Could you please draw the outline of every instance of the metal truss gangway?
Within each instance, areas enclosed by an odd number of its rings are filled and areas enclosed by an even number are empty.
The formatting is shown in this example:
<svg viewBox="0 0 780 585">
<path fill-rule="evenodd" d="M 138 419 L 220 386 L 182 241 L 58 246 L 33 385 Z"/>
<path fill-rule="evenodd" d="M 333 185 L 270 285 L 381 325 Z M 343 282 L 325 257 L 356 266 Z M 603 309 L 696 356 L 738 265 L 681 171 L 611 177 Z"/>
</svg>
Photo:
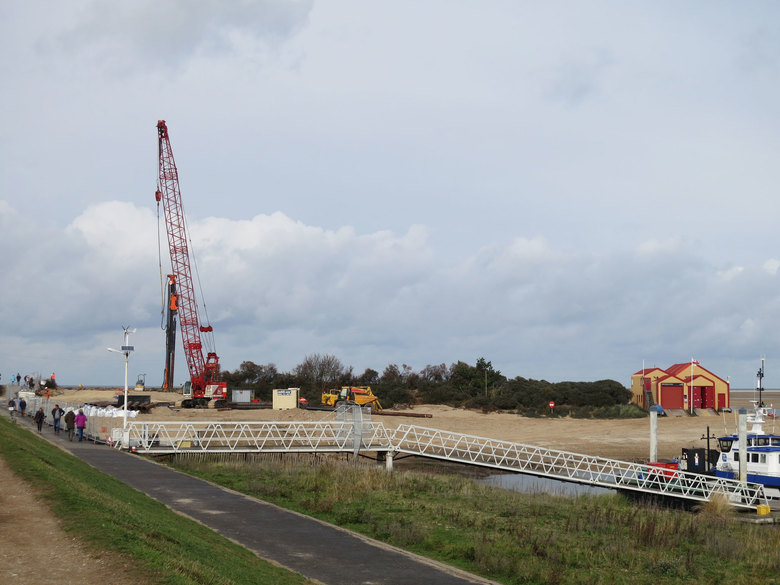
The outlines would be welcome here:
<svg viewBox="0 0 780 585">
<path fill-rule="evenodd" d="M 451 461 L 465 463 L 581 484 L 703 502 L 708 501 L 716 494 L 724 496 L 733 506 L 752 509 L 761 504 L 768 504 L 763 485 L 655 467 L 642 464 L 568 452 L 411 425 L 400 425 L 390 436 L 394 451 Z"/>
<path fill-rule="evenodd" d="M 409 454 L 594 486 L 703 502 L 718 494 L 722 495 L 735 507 L 751 509 L 768 502 L 762 485 L 655 467 L 647 465 L 533 446 L 436 429 L 404 424 L 388 431 L 383 424 L 355 418 L 351 421 L 293 422 L 128 422 L 127 434 L 118 446 L 147 454 L 192 453 L 315 453 L 351 452 L 356 455 L 362 451 L 384 453 L 391 465 L 395 454 Z"/>
</svg>

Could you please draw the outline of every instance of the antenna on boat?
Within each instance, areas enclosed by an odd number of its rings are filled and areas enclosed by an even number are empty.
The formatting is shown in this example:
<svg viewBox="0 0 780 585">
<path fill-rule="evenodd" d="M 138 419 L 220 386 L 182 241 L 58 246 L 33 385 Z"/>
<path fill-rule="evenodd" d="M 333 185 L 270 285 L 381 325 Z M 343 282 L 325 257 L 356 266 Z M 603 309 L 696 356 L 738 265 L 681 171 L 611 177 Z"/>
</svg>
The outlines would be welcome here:
<svg viewBox="0 0 780 585">
<path fill-rule="evenodd" d="M 765 357 L 761 356 L 761 366 L 757 373 L 757 380 L 758 402 L 758 406 L 761 407 L 763 406 L 762 397 L 763 384 L 762 382 L 764 375 L 764 369 Z"/>
</svg>

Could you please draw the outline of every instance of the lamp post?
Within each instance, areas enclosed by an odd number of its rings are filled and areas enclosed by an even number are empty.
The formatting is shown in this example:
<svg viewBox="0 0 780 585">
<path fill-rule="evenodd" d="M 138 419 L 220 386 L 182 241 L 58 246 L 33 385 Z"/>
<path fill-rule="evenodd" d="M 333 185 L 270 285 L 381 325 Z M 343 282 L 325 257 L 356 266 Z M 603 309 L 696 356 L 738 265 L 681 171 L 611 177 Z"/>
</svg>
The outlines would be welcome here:
<svg viewBox="0 0 780 585">
<path fill-rule="evenodd" d="M 128 389 L 128 370 L 130 353 L 134 351 L 134 346 L 129 345 L 129 333 L 136 333 L 136 329 L 129 329 L 129 327 L 123 327 L 124 335 L 124 342 L 120 349 L 108 348 L 108 351 L 124 354 L 125 358 L 124 387 L 123 414 L 123 444 L 127 445 L 129 441 L 127 435 L 127 411 Z"/>
<path fill-rule="evenodd" d="M 701 440 L 705 440 L 705 438 L 707 442 L 706 453 L 706 469 L 709 473 L 711 469 L 710 448 L 710 439 L 714 440 L 718 438 L 715 435 L 710 433 L 710 429 L 709 424 L 706 428 L 707 430 L 706 435 L 702 435 Z"/>
<path fill-rule="evenodd" d="M 693 388 L 694 370 L 694 366 L 695 362 L 694 358 L 691 358 L 691 370 L 689 388 L 688 394 L 689 406 L 689 414 L 693 416 Z"/>
<path fill-rule="evenodd" d="M 764 365 L 765 359 L 763 356 L 761 359 L 761 366 L 757 373 L 757 381 L 758 401 L 758 406 L 761 407 L 763 406 L 762 397 L 763 385 L 762 381 L 764 376 Z"/>
</svg>

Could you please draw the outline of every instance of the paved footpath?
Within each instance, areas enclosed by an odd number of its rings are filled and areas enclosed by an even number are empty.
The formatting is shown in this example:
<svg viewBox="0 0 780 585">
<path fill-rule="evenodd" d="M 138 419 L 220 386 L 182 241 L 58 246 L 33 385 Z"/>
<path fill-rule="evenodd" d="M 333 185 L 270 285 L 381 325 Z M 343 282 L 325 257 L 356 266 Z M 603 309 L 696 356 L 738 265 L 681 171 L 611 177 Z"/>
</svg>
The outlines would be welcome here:
<svg viewBox="0 0 780 585">
<path fill-rule="evenodd" d="M 65 432 L 55 436 L 51 427 L 45 427 L 41 436 L 67 450 L 90 465 L 159 501 L 171 509 L 195 520 L 253 551 L 260 557 L 281 565 L 325 585 L 446 585 L 489 584 L 493 582 L 436 562 L 430 561 L 340 528 L 238 493 L 174 470 L 142 457 L 90 442 L 68 441 Z M 35 433 L 34 424 L 28 416 L 22 422 Z"/>
</svg>

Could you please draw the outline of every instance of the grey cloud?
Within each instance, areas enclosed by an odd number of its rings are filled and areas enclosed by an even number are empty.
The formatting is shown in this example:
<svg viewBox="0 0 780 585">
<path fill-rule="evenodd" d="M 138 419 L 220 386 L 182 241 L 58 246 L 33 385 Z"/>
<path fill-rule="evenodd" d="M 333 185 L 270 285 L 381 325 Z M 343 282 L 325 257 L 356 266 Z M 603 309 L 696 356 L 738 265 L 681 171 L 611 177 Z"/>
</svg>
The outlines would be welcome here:
<svg viewBox="0 0 780 585">
<path fill-rule="evenodd" d="M 765 72 L 776 76 L 780 58 L 780 35 L 775 28 L 768 28 L 764 26 L 752 30 L 749 34 L 744 34 L 739 47 L 740 51 L 737 56 L 737 64 L 747 72 Z"/>
<path fill-rule="evenodd" d="M 593 50 L 590 55 L 583 55 L 560 64 L 554 71 L 554 77 L 548 84 L 546 93 L 548 97 L 571 107 L 578 105 L 587 100 L 601 91 L 601 78 L 614 62 L 608 51 L 604 49 Z"/>
<path fill-rule="evenodd" d="M 312 0 L 201 0 L 185 2 L 174 0 L 152 0 L 118 3 L 105 0 L 95 0 L 86 6 L 75 23 L 59 35 L 57 42 L 60 48 L 70 53 L 85 54 L 107 68 L 118 68 L 122 70 L 155 69 L 161 66 L 176 67 L 199 55 L 218 55 L 235 51 L 242 37 L 273 46 L 285 41 L 306 25 L 313 4 Z"/>
</svg>

